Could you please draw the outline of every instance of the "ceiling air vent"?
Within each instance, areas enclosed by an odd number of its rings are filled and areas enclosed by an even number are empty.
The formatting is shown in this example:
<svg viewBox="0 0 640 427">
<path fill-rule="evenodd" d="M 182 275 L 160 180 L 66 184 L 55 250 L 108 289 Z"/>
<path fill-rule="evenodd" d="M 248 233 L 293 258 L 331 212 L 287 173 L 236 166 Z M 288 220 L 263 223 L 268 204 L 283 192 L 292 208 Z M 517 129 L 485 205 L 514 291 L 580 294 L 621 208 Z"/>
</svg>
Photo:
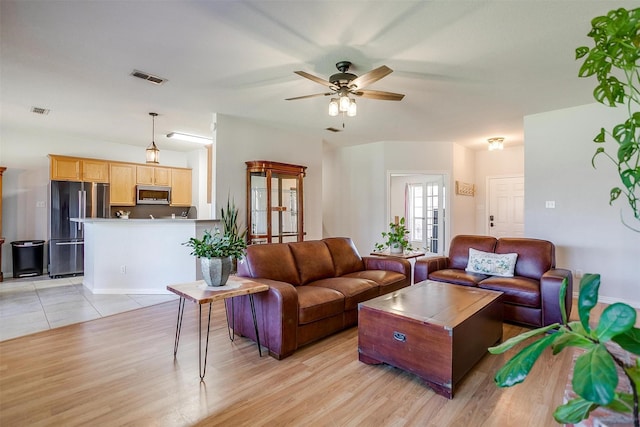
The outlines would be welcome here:
<svg viewBox="0 0 640 427">
<path fill-rule="evenodd" d="M 31 112 L 36 114 L 43 115 L 48 115 L 50 111 L 50 110 L 45 108 L 39 107 L 34 107 L 36 106 L 32 107 L 31 108 Z"/>
<path fill-rule="evenodd" d="M 332 132 L 341 132 L 341 130 L 333 127 L 329 127 L 324 130 L 326 130 Z"/>
<path fill-rule="evenodd" d="M 133 71 L 130 75 L 150 82 L 157 85 L 160 85 L 166 82 L 168 80 L 163 78 L 156 76 L 137 70 L 133 70 Z"/>
</svg>

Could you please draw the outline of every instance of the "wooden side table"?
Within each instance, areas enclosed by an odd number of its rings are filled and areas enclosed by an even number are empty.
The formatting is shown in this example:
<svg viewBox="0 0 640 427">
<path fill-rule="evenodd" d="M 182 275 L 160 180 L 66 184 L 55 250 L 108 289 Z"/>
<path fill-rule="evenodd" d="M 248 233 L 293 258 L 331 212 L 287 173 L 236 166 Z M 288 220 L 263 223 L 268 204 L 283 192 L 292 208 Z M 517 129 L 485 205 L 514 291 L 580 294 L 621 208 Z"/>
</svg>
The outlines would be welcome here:
<svg viewBox="0 0 640 427">
<path fill-rule="evenodd" d="M 413 286 L 414 280 L 415 259 L 425 255 L 425 252 L 417 251 L 405 251 L 401 253 L 391 253 L 388 248 L 382 251 L 375 251 L 370 253 L 370 255 L 376 256 L 393 257 L 405 259 L 409 260 L 411 267 L 411 273 L 410 282 Z"/>
<path fill-rule="evenodd" d="M 242 295 L 249 295 L 259 354 L 261 357 L 261 347 L 259 338 L 257 322 L 253 297 L 253 293 L 263 292 L 269 289 L 268 285 L 262 284 L 243 277 L 230 276 L 226 285 L 215 289 L 206 286 L 205 282 L 201 281 L 172 285 L 168 285 L 166 289 L 180 296 L 174 346 L 174 358 L 176 357 L 179 341 L 185 302 L 187 299 L 199 305 L 199 357 L 200 375 L 201 381 L 204 379 L 206 368 L 210 327 L 212 302 Z M 202 304 L 209 304 L 206 340 L 204 354 L 204 361 L 202 361 Z"/>
</svg>

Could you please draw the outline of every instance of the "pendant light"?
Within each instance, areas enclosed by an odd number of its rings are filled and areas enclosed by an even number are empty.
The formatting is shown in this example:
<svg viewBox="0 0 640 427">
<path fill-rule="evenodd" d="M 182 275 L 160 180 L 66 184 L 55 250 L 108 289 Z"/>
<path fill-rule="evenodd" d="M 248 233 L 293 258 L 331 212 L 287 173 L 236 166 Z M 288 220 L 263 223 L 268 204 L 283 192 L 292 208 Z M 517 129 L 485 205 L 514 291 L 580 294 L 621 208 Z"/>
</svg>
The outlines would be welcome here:
<svg viewBox="0 0 640 427">
<path fill-rule="evenodd" d="M 146 152 L 146 163 L 150 163 L 157 164 L 159 163 L 159 150 L 155 144 L 154 140 L 155 130 L 155 117 L 159 114 L 150 111 L 149 115 L 152 116 L 152 143 L 147 147 Z"/>
</svg>

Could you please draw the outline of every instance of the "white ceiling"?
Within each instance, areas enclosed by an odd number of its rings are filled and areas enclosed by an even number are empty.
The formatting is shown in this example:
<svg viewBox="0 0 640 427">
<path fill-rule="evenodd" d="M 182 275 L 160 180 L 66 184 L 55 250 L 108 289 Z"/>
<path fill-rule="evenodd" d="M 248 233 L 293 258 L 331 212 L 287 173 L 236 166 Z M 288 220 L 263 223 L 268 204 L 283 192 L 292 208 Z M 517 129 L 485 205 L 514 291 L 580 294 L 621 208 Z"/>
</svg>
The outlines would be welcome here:
<svg viewBox="0 0 640 427">
<path fill-rule="evenodd" d="M 579 63 L 573 59 L 575 47 L 589 44 L 590 19 L 617 7 L 639 7 L 639 1 L 451 1 L 229 1 L 1 0 L 1 49 L 0 88 L 2 128 L 33 128 L 63 132 L 92 141 L 109 141 L 146 147 L 151 140 L 151 111 L 157 112 L 155 140 L 160 149 L 193 150 L 195 144 L 169 142 L 163 135 L 172 131 L 210 135 L 212 113 L 234 115 L 311 135 L 337 145 L 396 140 L 427 141 L 454 141 L 473 148 L 484 148 L 488 137 L 504 136 L 507 146 L 523 144 L 523 116 L 592 102 L 593 80 L 577 78 Z M 324 130 L 328 127 L 342 128 L 342 118 L 327 116 L 328 96 L 286 102 L 285 98 L 324 92 L 327 88 L 294 74 L 298 69 L 326 79 L 337 71 L 334 64 L 342 59 L 353 62 L 352 72 L 358 75 L 385 64 L 395 71 L 367 88 L 407 94 L 401 102 L 358 98 L 358 116 L 344 119 L 345 131 L 336 134 Z M 134 68 L 169 80 L 161 87 L 129 76 Z M 32 105 L 52 110 L 44 117 L 30 112 Z"/>
</svg>

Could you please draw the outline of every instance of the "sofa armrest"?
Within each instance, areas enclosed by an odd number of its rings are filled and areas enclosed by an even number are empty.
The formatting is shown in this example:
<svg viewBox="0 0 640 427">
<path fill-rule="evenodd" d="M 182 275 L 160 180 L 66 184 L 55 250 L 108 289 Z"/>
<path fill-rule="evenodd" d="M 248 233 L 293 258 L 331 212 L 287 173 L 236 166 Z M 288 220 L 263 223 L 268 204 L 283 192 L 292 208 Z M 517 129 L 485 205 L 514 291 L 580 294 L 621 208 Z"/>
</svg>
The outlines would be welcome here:
<svg viewBox="0 0 640 427">
<path fill-rule="evenodd" d="M 570 270 L 564 269 L 551 269 L 543 274 L 540 281 L 540 285 L 542 309 L 542 326 L 546 326 L 555 323 L 562 323 L 562 319 L 559 302 L 560 288 L 563 281 L 566 278 L 568 282 L 564 304 L 566 311 L 567 317 L 569 317 L 572 309 L 573 291 L 572 274 Z"/>
<path fill-rule="evenodd" d="M 293 353 L 297 347 L 298 303 L 298 294 L 295 287 L 288 283 L 268 279 L 256 278 L 250 280 L 268 285 L 269 291 L 254 294 L 254 300 L 261 343 L 269 349 L 270 355 L 278 359 L 283 358 Z M 242 296 L 240 303 L 234 305 L 236 321 L 240 320 L 238 331 L 243 335 L 255 340 L 255 334 L 248 296 Z M 227 309 L 230 309 L 229 299 L 227 301 Z"/>
<path fill-rule="evenodd" d="M 417 259 L 415 263 L 414 276 L 414 282 L 417 283 L 428 279 L 429 274 L 435 271 L 444 269 L 448 268 L 449 264 L 449 258 L 444 256 L 425 256 Z"/>
<path fill-rule="evenodd" d="M 362 258 L 364 262 L 366 270 L 377 270 L 392 271 L 400 273 L 411 279 L 411 263 L 407 260 L 402 258 L 381 256 L 366 256 Z"/>
</svg>

